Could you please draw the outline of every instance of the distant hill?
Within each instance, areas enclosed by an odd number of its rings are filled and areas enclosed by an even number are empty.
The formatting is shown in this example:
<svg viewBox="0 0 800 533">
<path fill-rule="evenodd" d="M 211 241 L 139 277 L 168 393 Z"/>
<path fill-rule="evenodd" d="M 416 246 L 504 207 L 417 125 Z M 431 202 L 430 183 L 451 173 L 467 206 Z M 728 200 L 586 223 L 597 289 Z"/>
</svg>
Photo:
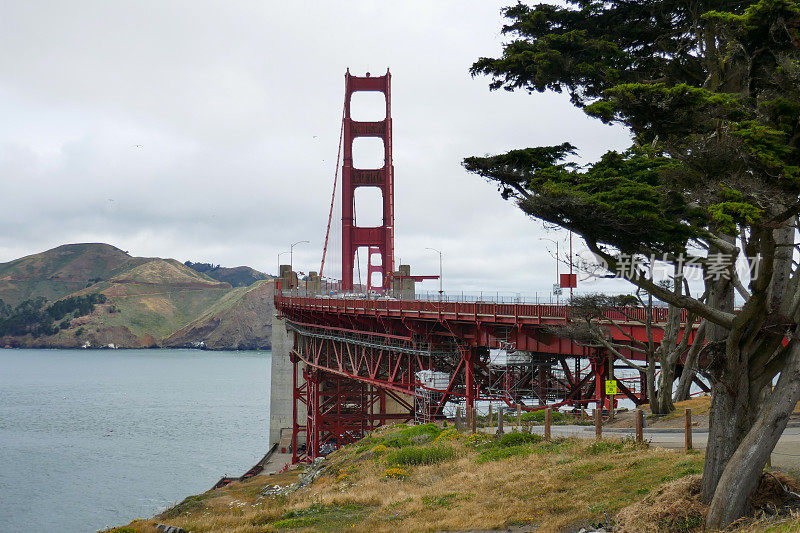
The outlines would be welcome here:
<svg viewBox="0 0 800 533">
<path fill-rule="evenodd" d="M 28 256 L 6 263 L 0 263 L 0 299 L 10 305 L 15 305 L 25 300 L 42 297 L 52 301 L 70 294 L 98 281 L 105 280 L 147 261 L 147 258 L 133 258 L 124 251 L 107 244 L 88 243 L 64 245 L 41 253 Z"/>
<path fill-rule="evenodd" d="M 247 266 L 229 267 L 224 267 L 207 263 L 187 261 L 184 264 L 196 271 L 205 274 L 214 279 L 231 284 L 234 287 L 247 287 L 258 281 L 262 280 L 273 279 L 273 277 Z"/>
<path fill-rule="evenodd" d="M 272 313 L 272 282 L 263 280 L 249 287 L 233 287 L 231 283 L 214 278 L 172 259 L 134 257 L 112 246 L 97 243 L 62 246 L 0 265 L 0 297 L 9 309 L 31 298 L 42 297 L 54 302 L 66 297 L 85 297 L 91 295 L 103 295 L 91 312 L 82 316 L 74 313 L 58 324 L 57 331 L 49 335 L 29 335 L 0 338 L 0 346 L 45 347 L 115 346 L 121 347 L 202 346 L 214 349 L 261 348 L 269 347 L 270 322 Z M 245 272 L 236 283 L 244 283 L 247 275 L 258 272 L 248 267 L 224 270 Z"/>
<path fill-rule="evenodd" d="M 270 344 L 272 322 L 271 324 L 274 292 L 273 281 L 259 281 L 249 287 L 236 288 L 211 307 L 200 317 L 165 339 L 163 343 L 164 347 L 196 347 L 200 338 L 208 349 L 219 349 L 234 346 L 238 349 L 255 349 Z M 269 309 L 270 313 L 265 313 L 264 309 Z"/>
</svg>

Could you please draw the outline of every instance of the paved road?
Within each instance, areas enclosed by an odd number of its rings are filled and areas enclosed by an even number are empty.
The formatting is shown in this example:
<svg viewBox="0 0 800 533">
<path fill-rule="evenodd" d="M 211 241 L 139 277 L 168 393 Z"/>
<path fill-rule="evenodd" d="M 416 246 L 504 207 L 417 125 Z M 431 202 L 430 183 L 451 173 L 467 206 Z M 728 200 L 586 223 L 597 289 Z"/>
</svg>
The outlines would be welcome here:
<svg viewBox="0 0 800 533">
<path fill-rule="evenodd" d="M 800 470 L 800 427 L 787 427 L 772 454 L 772 465 L 779 468 Z M 684 449 L 684 434 L 682 429 L 644 429 L 644 437 L 653 445 L 667 448 Z M 595 439 L 595 430 L 593 426 L 553 425 L 551 431 L 554 436 L 572 436 L 580 438 Z M 692 433 L 693 449 L 705 449 L 708 435 L 707 429 L 699 429 L 695 428 Z M 626 436 L 635 434 L 635 430 L 618 428 L 604 428 L 603 432 L 604 436 L 620 438 Z M 534 426 L 534 432 L 542 434 L 545 429 L 541 426 Z M 485 428 L 484 432 L 494 432 L 497 428 Z M 509 426 L 509 430 L 515 426 Z"/>
</svg>

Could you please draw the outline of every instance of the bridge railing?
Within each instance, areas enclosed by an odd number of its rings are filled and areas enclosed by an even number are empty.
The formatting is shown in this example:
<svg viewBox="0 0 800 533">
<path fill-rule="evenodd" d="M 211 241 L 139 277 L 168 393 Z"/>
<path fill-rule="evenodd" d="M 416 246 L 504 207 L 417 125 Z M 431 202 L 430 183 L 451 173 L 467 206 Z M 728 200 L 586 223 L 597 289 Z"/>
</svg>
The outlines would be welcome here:
<svg viewBox="0 0 800 533">
<path fill-rule="evenodd" d="M 352 314 L 430 317 L 473 320 L 489 318 L 500 319 L 505 322 L 518 320 L 565 319 L 576 316 L 575 310 L 568 305 L 535 304 L 527 303 L 470 302 L 439 300 L 400 300 L 383 297 L 371 298 L 366 295 L 303 295 L 293 291 L 283 291 L 276 295 L 276 304 L 280 306 Z M 647 322 L 648 308 L 631 306 L 621 308 L 609 309 L 604 312 L 604 318 L 618 322 Z M 668 308 L 655 306 L 652 310 L 652 322 L 657 323 L 667 322 Z M 680 322 L 685 323 L 688 315 L 683 309 Z"/>
</svg>

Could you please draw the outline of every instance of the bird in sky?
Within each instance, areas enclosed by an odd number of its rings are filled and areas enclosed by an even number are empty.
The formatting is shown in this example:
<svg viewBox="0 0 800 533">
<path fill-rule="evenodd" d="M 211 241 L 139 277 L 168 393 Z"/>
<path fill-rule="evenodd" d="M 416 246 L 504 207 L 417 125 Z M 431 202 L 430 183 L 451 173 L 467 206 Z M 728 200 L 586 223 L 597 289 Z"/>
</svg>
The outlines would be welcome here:
<svg viewBox="0 0 800 533">
<path fill-rule="evenodd" d="M 139 149 L 143 148 L 143 145 L 139 144 L 136 144 L 131 147 L 135 148 L 139 148 Z"/>
</svg>

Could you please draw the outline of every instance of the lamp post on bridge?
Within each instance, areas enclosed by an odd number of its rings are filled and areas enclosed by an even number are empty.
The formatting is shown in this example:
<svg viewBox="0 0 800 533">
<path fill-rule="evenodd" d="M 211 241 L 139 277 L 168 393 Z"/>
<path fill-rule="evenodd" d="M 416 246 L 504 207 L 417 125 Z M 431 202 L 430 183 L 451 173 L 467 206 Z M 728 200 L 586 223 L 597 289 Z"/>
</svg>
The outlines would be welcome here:
<svg viewBox="0 0 800 533">
<path fill-rule="evenodd" d="M 443 298 L 443 288 L 442 265 L 442 258 L 443 254 L 440 250 L 430 247 L 426 247 L 426 249 L 431 250 L 439 254 L 439 278 L 440 284 L 439 295 L 439 299 L 442 300 Z"/>
<path fill-rule="evenodd" d="M 291 243 L 289 254 L 290 252 L 290 289 L 292 284 L 292 283 L 294 275 L 293 272 L 293 249 L 296 245 L 304 243 L 310 243 L 310 241 L 306 240 L 301 240 L 303 241 L 298 241 L 292 244 Z"/>
<path fill-rule="evenodd" d="M 544 240 L 549 241 L 555 243 L 556 247 L 556 252 L 555 256 L 556 262 L 556 276 L 557 282 L 554 286 L 554 291 L 556 295 L 557 299 L 557 305 L 560 305 L 560 299 L 561 289 L 560 285 L 559 264 L 559 242 L 556 240 L 548 238 L 540 237 L 539 240 Z M 558 286 L 556 291 L 556 285 Z"/>
<path fill-rule="evenodd" d="M 280 268 L 281 264 L 280 262 L 280 258 L 283 254 L 290 253 L 289 251 L 282 251 L 277 254 L 278 264 L 278 272 L 277 274 L 279 278 L 280 276 Z"/>
</svg>

